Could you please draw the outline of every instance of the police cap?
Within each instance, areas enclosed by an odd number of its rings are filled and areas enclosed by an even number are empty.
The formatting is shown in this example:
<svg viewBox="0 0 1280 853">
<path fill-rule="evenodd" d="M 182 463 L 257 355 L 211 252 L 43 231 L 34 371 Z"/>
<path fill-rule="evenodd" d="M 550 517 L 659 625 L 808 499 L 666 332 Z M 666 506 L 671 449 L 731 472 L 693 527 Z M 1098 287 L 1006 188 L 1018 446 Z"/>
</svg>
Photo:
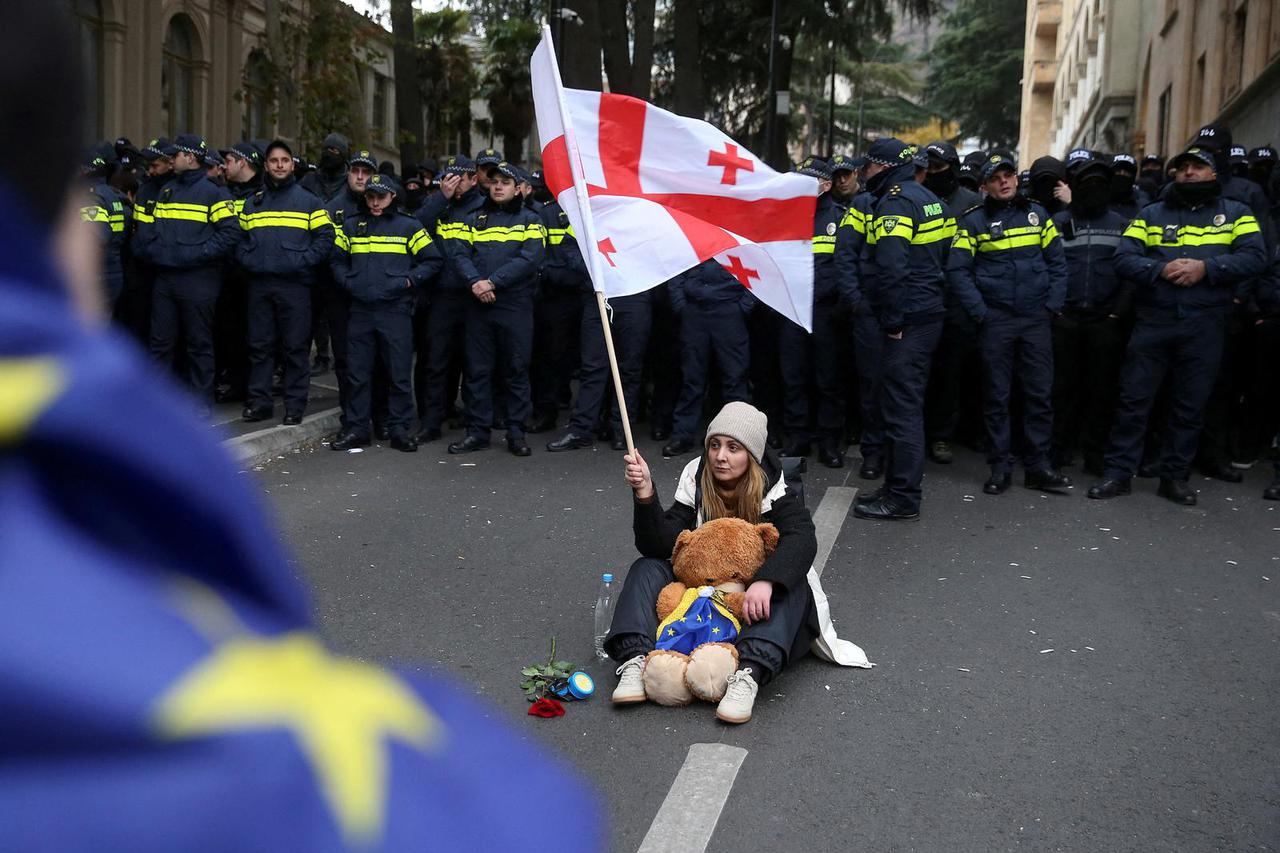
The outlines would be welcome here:
<svg viewBox="0 0 1280 853">
<path fill-rule="evenodd" d="M 163 157 L 168 157 L 172 154 L 166 153 L 172 149 L 172 143 L 165 137 L 158 137 L 150 140 L 148 144 L 141 150 L 141 154 L 144 160 L 150 162 Z"/>
<path fill-rule="evenodd" d="M 111 142 L 101 141 L 90 148 L 86 155 L 83 167 L 88 174 L 104 174 L 112 164 L 118 162 L 115 146 Z"/>
<path fill-rule="evenodd" d="M 1214 150 L 1198 145 L 1193 145 L 1185 151 L 1177 155 L 1169 161 L 1169 166 L 1176 170 L 1189 161 L 1196 161 L 1207 165 L 1216 170 L 1217 166 Z"/>
<path fill-rule="evenodd" d="M 915 161 L 918 153 L 918 146 L 910 145 L 894 137 L 881 137 L 873 142 L 868 151 L 866 156 L 869 162 L 887 166 L 898 166 Z"/>
<path fill-rule="evenodd" d="M 378 170 L 378 164 L 376 159 L 371 152 L 365 149 L 353 151 L 348 161 L 348 167 L 359 165 L 364 166 L 375 172 Z"/>
<path fill-rule="evenodd" d="M 867 161 L 865 157 L 850 158 L 842 154 L 838 154 L 831 158 L 829 162 L 833 177 L 837 172 L 844 171 L 857 171 L 866 165 Z"/>
<path fill-rule="evenodd" d="M 1193 146 L 1218 152 L 1229 149 L 1232 144 L 1232 135 L 1230 130 L 1227 126 L 1216 123 L 1212 123 L 1202 127 L 1193 141 Z"/>
<path fill-rule="evenodd" d="M 475 160 L 476 167 L 491 165 L 496 166 L 504 161 L 502 153 L 496 149 L 490 148 L 483 149 Z"/>
<path fill-rule="evenodd" d="M 1016 161 L 1004 153 L 997 152 L 988 157 L 981 167 L 980 174 L 980 179 L 984 183 L 992 179 L 998 171 L 1007 169 L 1011 174 L 1017 174 Z"/>
<path fill-rule="evenodd" d="M 388 176 L 381 174 L 373 174 L 366 183 L 365 188 L 365 193 L 378 195 L 397 194 L 398 188 L 394 181 Z"/>
<path fill-rule="evenodd" d="M 203 160 L 207 152 L 207 146 L 203 137 L 195 134 L 179 134 L 163 153 L 171 157 L 180 152 L 192 154 L 199 159 Z"/>
<path fill-rule="evenodd" d="M 498 173 L 508 177 L 517 182 L 521 181 L 522 170 L 516 164 L 510 163 L 504 160 L 500 160 L 493 165 Z"/>
<path fill-rule="evenodd" d="M 928 144 L 925 149 L 926 155 L 931 163 L 948 165 L 957 170 L 960 166 L 960 159 L 954 146 L 943 140 L 938 140 Z"/>
<path fill-rule="evenodd" d="M 1111 161 L 1113 169 L 1126 169 L 1131 172 L 1136 173 L 1138 169 L 1137 162 L 1133 156 L 1127 153 L 1120 152 L 1113 155 Z"/>
<path fill-rule="evenodd" d="M 818 157 L 808 156 L 795 167 L 794 171 L 799 174 L 805 175 L 816 178 L 820 180 L 829 180 L 833 177 L 831 168 L 827 162 Z"/>
<path fill-rule="evenodd" d="M 237 142 L 229 148 L 222 151 L 224 158 L 230 156 L 237 157 L 243 160 L 255 169 L 261 168 L 262 164 L 262 153 L 252 143 L 246 142 Z"/>
<path fill-rule="evenodd" d="M 463 175 L 474 174 L 476 170 L 476 165 L 471 159 L 464 155 L 459 154 L 451 156 L 446 159 L 442 170 L 442 174 L 450 174 Z"/>
<path fill-rule="evenodd" d="M 1240 164 L 1244 164 L 1248 162 L 1248 154 L 1246 149 L 1242 146 L 1236 145 L 1232 145 L 1229 150 L 1229 162 L 1233 165 Z"/>
<path fill-rule="evenodd" d="M 1250 151 L 1248 157 L 1250 164 L 1268 163 L 1272 163 L 1276 162 L 1278 158 L 1276 149 L 1270 146 L 1261 146 Z"/>
</svg>

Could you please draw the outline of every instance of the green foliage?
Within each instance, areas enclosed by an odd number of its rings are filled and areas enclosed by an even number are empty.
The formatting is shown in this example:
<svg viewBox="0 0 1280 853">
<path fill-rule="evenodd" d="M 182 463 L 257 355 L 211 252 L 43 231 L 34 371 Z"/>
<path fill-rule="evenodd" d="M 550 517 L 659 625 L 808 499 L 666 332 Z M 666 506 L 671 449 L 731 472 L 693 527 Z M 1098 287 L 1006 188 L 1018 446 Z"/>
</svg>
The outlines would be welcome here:
<svg viewBox="0 0 1280 853">
<path fill-rule="evenodd" d="M 355 144 L 366 137 L 368 131 L 364 114 L 364 100 L 360 95 L 360 75 L 367 69 L 370 58 L 368 44 L 374 33 L 370 24 L 339 0 L 311 0 L 309 16 L 300 35 L 291 33 L 292 27 L 286 29 L 286 43 L 300 46 L 303 63 L 293 62 L 293 66 L 306 68 L 299 84 L 297 107 L 300 121 L 299 137 L 308 148 L 308 156 L 314 156 L 323 137 L 331 132 L 343 133 Z"/>
<path fill-rule="evenodd" d="M 959 0 L 954 10 L 944 21 L 944 30 L 935 43 L 930 56 L 929 86 L 931 94 L 930 103 L 938 113 L 956 122 L 962 135 L 979 137 L 986 147 L 1013 147 L 1018 140 L 1026 5 L 1024 0 Z"/>
<path fill-rule="evenodd" d="M 555 681 L 566 678 L 577 668 L 572 662 L 555 659 L 556 649 L 556 642 L 554 636 L 551 641 L 550 653 L 546 664 L 523 667 L 520 673 L 525 679 L 520 686 L 527 699 L 532 702 L 547 695 L 550 687 Z"/>
<path fill-rule="evenodd" d="M 503 20 L 492 20 L 486 28 L 487 62 L 480 80 L 479 93 L 486 99 L 491 117 L 490 134 L 501 139 L 504 156 L 519 160 L 520 150 L 533 124 L 533 100 L 529 66 L 530 58 L 540 39 L 540 26 L 534 19 L 513 17 Z"/>
<path fill-rule="evenodd" d="M 420 13 L 415 21 L 419 79 L 424 105 L 427 112 L 427 137 L 425 149 L 428 153 L 442 155 L 454 152 L 458 147 L 458 141 L 468 139 L 471 121 L 470 100 L 479 80 L 475 64 L 462 38 L 470 31 L 471 17 L 466 10 L 445 7 L 439 11 Z"/>
</svg>

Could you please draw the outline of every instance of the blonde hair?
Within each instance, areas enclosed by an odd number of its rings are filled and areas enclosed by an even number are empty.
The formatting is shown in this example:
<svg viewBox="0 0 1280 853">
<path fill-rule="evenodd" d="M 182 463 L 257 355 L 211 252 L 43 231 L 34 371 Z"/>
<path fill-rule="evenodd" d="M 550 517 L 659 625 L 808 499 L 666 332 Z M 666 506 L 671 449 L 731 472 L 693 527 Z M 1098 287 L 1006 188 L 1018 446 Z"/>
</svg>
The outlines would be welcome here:
<svg viewBox="0 0 1280 853">
<path fill-rule="evenodd" d="M 755 524 L 760 523 L 761 511 L 767 482 L 764 470 L 753 456 L 748 455 L 748 467 L 733 489 L 726 489 L 717 482 L 712 472 L 712 466 L 706 462 L 704 453 L 704 463 L 699 482 L 701 494 L 701 515 L 704 523 L 715 519 L 733 517 Z"/>
</svg>

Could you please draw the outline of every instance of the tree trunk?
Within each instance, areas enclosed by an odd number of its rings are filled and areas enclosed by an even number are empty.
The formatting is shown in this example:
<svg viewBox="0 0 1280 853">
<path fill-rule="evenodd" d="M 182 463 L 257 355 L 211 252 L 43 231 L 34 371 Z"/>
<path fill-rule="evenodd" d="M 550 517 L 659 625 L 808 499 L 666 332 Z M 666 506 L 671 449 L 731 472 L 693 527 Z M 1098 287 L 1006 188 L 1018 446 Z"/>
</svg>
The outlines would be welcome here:
<svg viewBox="0 0 1280 853">
<path fill-rule="evenodd" d="M 647 100 L 651 98 L 651 83 L 654 54 L 654 37 L 656 0 L 635 0 L 633 7 L 634 27 L 634 43 L 631 74 L 631 95 Z"/>
<path fill-rule="evenodd" d="M 551 24 L 558 37 L 556 48 L 561 61 L 563 83 L 568 87 L 598 92 L 602 87 L 601 66 L 601 24 L 597 0 L 576 0 L 572 5 L 573 10 L 578 14 L 582 24 L 570 21 Z"/>
<path fill-rule="evenodd" d="M 678 114 L 701 119 L 705 118 L 704 85 L 701 63 L 699 0 L 674 0 L 673 16 L 674 32 L 674 108 Z"/>
<path fill-rule="evenodd" d="M 417 164 L 422 160 L 424 131 L 422 109 L 422 94 L 419 86 L 412 0 L 390 0 L 394 52 L 397 129 L 402 174 L 416 168 Z"/>
<path fill-rule="evenodd" d="M 599 0 L 598 5 L 600 17 L 601 37 L 604 65 L 608 80 L 610 92 L 633 95 L 629 37 L 627 22 L 627 0 Z"/>
<path fill-rule="evenodd" d="M 784 10 L 780 22 L 780 34 L 776 49 L 773 86 L 775 91 L 781 93 L 789 93 L 790 89 L 796 33 L 796 23 Z M 775 114 L 772 124 L 772 139 L 766 141 L 766 162 L 775 169 L 785 172 L 789 167 L 789 158 L 786 145 L 790 134 L 790 110 L 785 114 Z"/>
</svg>

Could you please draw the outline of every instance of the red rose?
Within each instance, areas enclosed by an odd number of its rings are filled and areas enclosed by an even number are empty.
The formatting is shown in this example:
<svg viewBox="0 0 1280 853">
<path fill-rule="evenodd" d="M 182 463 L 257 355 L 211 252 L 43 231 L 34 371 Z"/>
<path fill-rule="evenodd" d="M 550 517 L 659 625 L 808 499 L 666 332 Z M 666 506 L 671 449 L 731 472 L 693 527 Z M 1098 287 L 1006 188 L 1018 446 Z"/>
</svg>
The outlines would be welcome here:
<svg viewBox="0 0 1280 853">
<path fill-rule="evenodd" d="M 540 698 L 533 702 L 529 707 L 528 714 L 545 718 L 549 718 L 563 716 L 565 712 L 563 705 L 558 700 L 547 698 Z"/>
</svg>

